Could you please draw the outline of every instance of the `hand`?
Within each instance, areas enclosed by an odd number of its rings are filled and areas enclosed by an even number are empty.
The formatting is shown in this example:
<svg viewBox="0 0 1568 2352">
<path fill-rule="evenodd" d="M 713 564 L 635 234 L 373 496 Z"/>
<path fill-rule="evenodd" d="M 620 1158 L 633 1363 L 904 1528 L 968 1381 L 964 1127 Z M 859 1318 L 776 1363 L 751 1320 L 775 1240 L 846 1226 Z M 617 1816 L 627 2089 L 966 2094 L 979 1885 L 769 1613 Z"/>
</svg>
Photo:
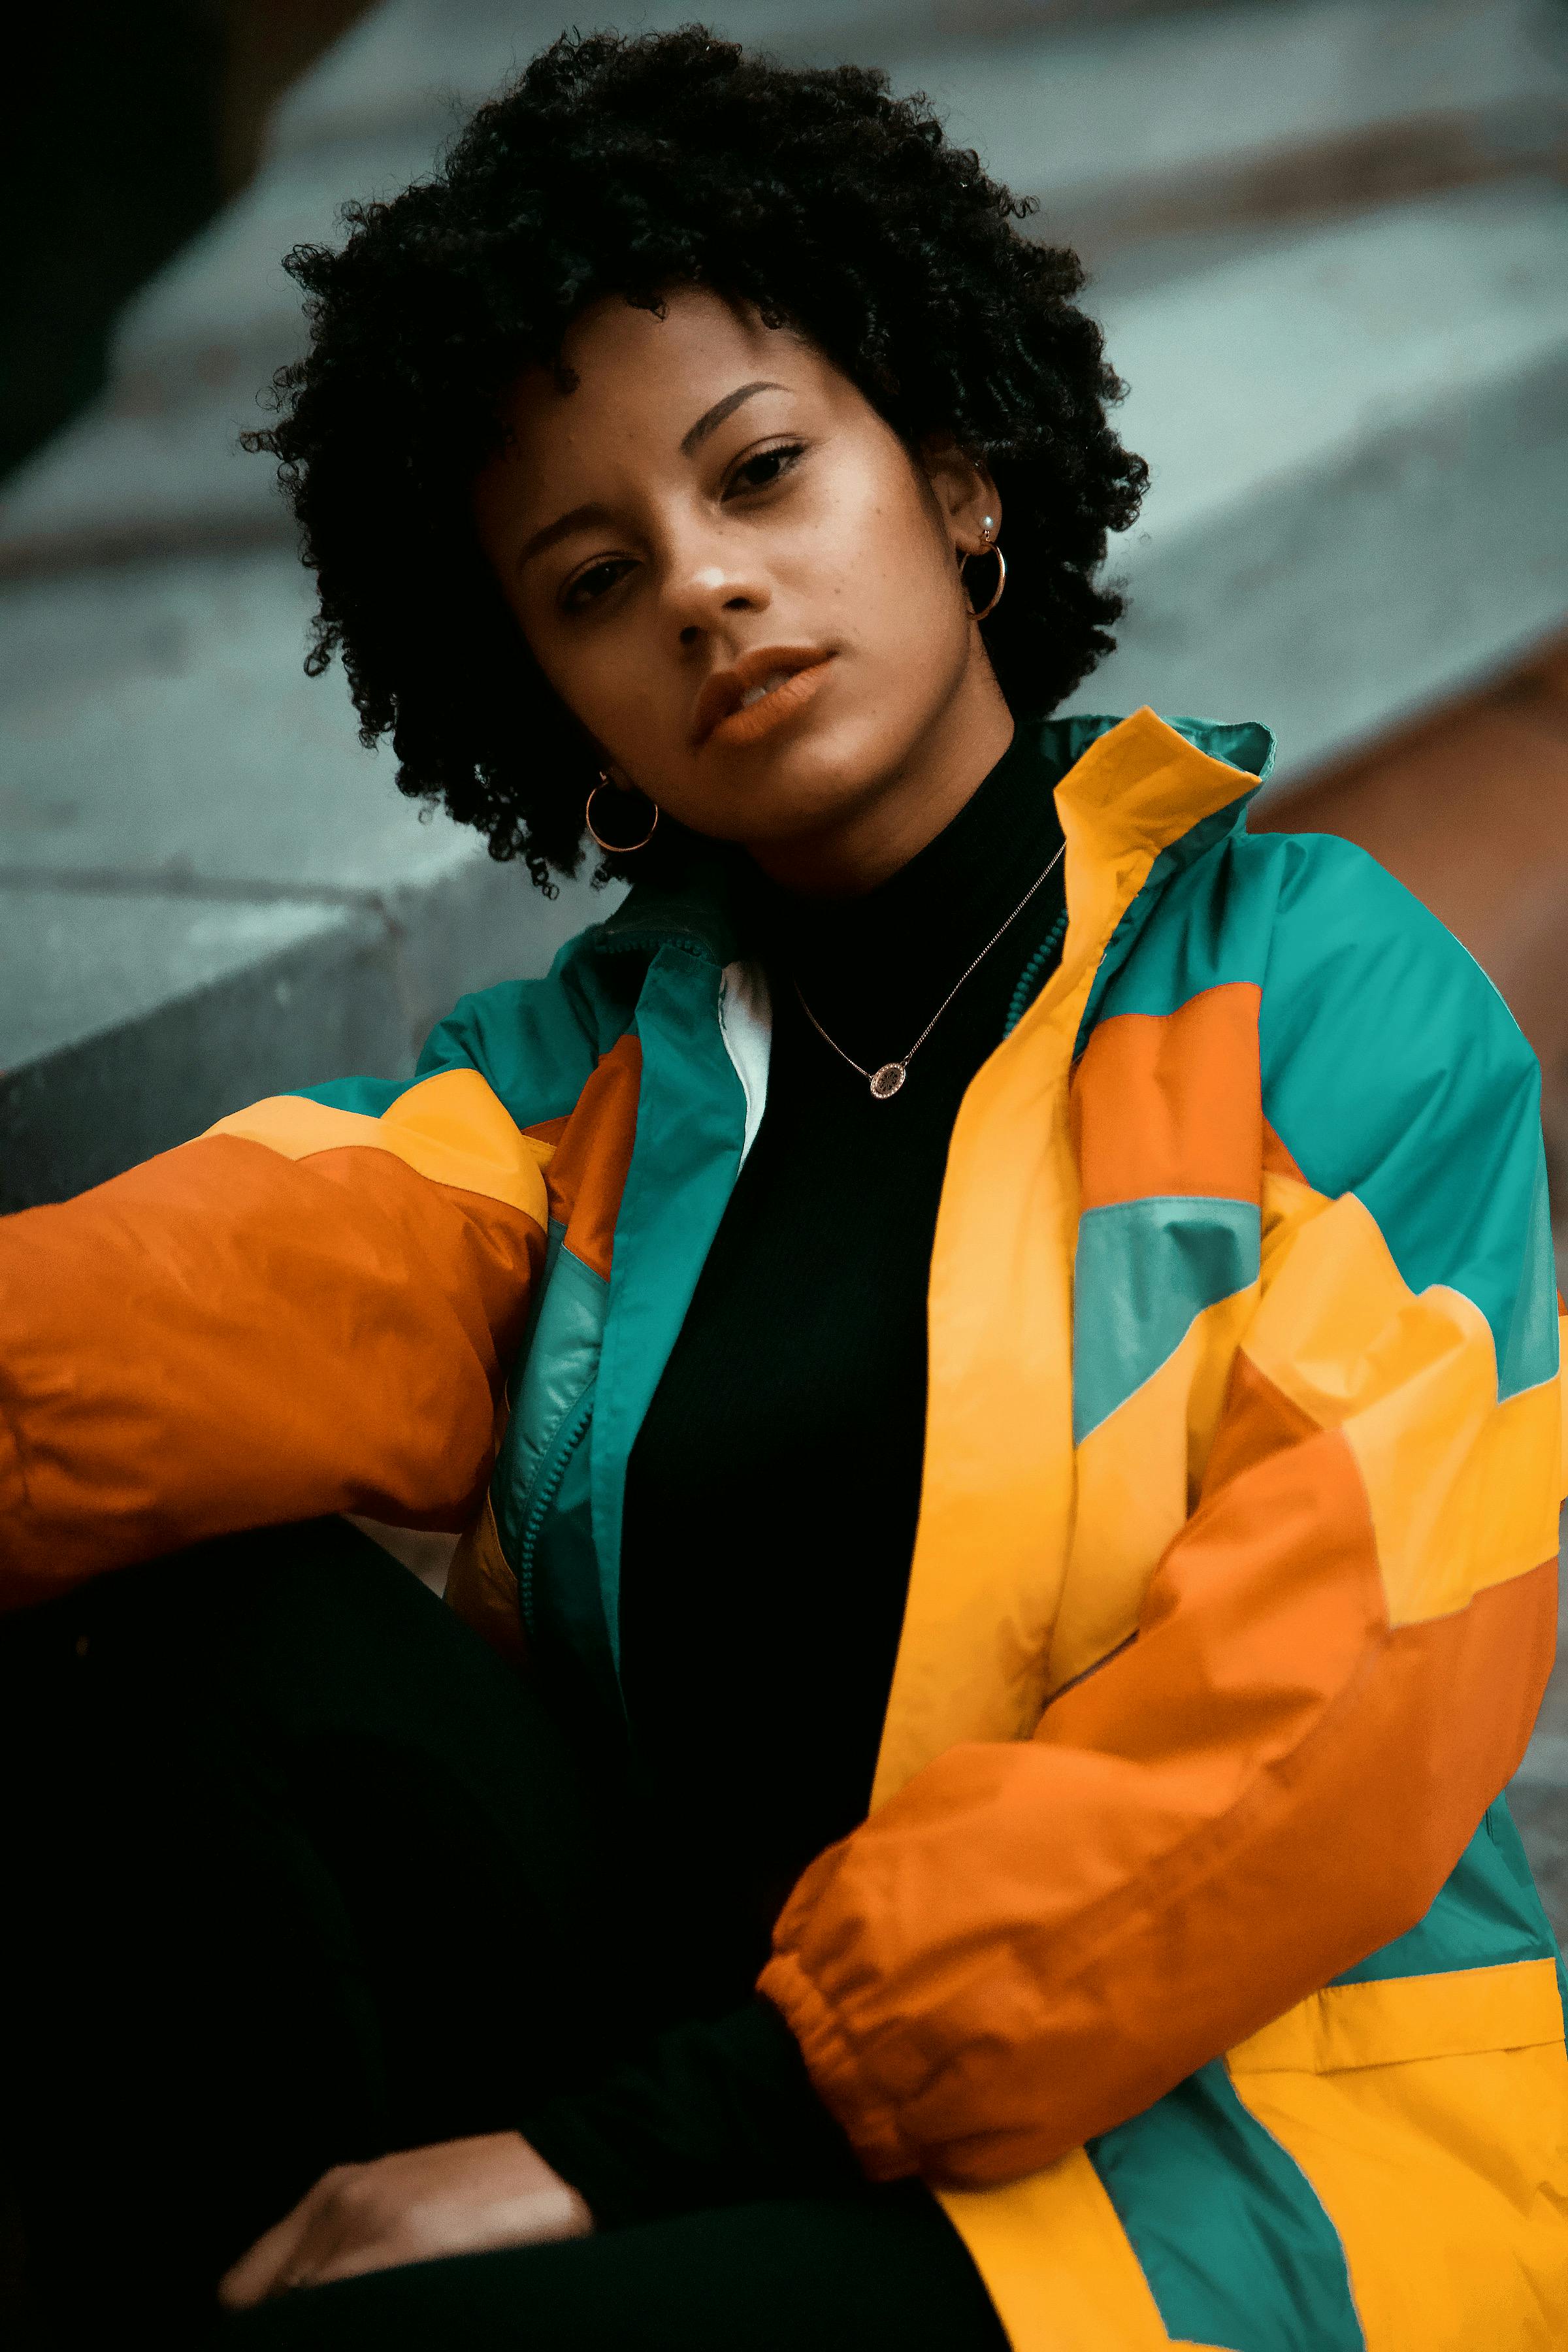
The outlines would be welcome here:
<svg viewBox="0 0 1568 2352">
<path fill-rule="evenodd" d="M 594 2219 L 583 2200 L 517 2132 L 503 2132 L 429 2146 L 329 2170 L 299 2204 L 235 2263 L 220 2283 L 219 2300 L 228 2309 L 246 2307 L 288 2290 L 440 2257 L 590 2234 Z"/>
</svg>

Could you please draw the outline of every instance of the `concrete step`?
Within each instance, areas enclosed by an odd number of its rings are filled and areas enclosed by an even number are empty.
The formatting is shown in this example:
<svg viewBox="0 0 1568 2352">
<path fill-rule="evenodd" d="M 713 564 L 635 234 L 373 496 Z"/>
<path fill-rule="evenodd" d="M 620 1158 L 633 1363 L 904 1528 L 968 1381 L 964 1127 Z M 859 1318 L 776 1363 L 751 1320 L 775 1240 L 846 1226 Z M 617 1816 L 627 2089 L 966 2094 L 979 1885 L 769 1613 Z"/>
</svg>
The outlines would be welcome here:
<svg viewBox="0 0 1568 2352">
<path fill-rule="evenodd" d="M 242 1100 L 354 1069 L 404 1073 L 426 1030 L 466 989 L 545 970 L 559 942 L 611 904 L 580 883 L 546 902 L 520 868 L 494 865 L 475 835 L 401 799 L 393 787 L 391 761 L 363 751 L 342 680 L 310 682 L 300 668 L 310 584 L 285 548 L 139 564 L 132 580 L 112 568 L 0 585 L 0 1210 L 60 1196 L 196 1132 Z"/>
<path fill-rule="evenodd" d="M 8 480 L 0 498 L 0 577 L 17 578 L 208 547 L 294 544 L 293 520 L 277 492 L 272 465 L 238 450 L 238 433 L 266 421 L 272 373 L 298 352 L 303 335 L 299 292 L 282 268 L 283 256 L 297 244 L 332 241 L 344 201 L 391 194 L 427 171 L 436 142 L 423 130 L 305 151 L 260 178 L 130 305 L 115 335 L 113 383 L 104 396 Z"/>
<path fill-rule="evenodd" d="M 960 136 L 1018 190 L 1049 199 L 1337 139 L 1369 127 L 1532 102 L 1561 85 L 1568 68 L 1568 33 L 1549 0 L 1255 0 L 1252 5 L 1122 5 L 1094 0 L 1069 6 L 988 0 L 729 0 L 705 17 L 720 33 L 797 62 L 851 60 L 884 65 L 898 89 L 925 89 Z M 350 34 L 279 110 L 270 150 L 278 159 L 330 142 L 416 129 L 433 141 L 561 29 L 560 9 L 544 0 L 391 0 Z M 644 0 L 636 24 L 653 30 L 691 21 L 679 0 Z"/>
<path fill-rule="evenodd" d="M 1539 184 L 1476 190 L 1389 209 L 1103 306 L 1110 357 L 1131 385 L 1121 429 L 1152 465 L 1152 487 L 1141 521 L 1111 557 L 1133 601 L 1117 651 L 1079 693 L 1079 707 L 1118 710 L 1141 701 L 1226 718 L 1258 715 L 1279 732 L 1281 784 L 1516 656 L 1568 613 L 1568 193 Z"/>
<path fill-rule="evenodd" d="M 1040 203 L 1039 232 L 1078 246 L 1097 268 L 1125 246 L 1330 210 L 1383 194 L 1369 160 L 1381 154 L 1383 172 L 1486 176 L 1489 162 L 1512 169 L 1559 152 L 1568 139 L 1568 22 L 1536 0 L 1320 0 L 1314 5 L 1240 6 L 1079 26 L 1046 41 L 1020 27 L 1009 37 L 930 46 L 902 39 L 889 58 L 897 85 L 928 91 L 954 137 L 975 146 L 999 178 Z"/>
<path fill-rule="evenodd" d="M 0 874 L 0 1213 L 66 1197 L 195 1135 L 241 1103 L 356 1071 L 407 1076 L 421 1040 L 465 991 L 545 971 L 559 943 L 615 902 L 567 885 L 553 906 L 541 899 L 522 874 L 471 855 L 437 879 L 380 894 L 310 899 L 194 886 L 165 889 Z"/>
</svg>

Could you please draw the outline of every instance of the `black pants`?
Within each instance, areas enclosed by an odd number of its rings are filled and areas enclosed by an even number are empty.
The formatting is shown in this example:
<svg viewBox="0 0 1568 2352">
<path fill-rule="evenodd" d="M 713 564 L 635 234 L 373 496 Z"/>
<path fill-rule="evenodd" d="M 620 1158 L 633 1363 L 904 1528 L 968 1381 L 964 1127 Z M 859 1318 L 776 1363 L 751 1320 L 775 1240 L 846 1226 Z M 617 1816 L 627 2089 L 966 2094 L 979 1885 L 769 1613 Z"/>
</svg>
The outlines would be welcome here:
<svg viewBox="0 0 1568 2352">
<path fill-rule="evenodd" d="M 581 1755 L 536 1696 L 398 1566 L 342 1524 L 237 1538 L 102 1581 L 0 1628 L 0 1735 L 7 1768 L 5 2135 L 47 2342 L 102 2345 L 150 2331 L 167 2346 L 207 2334 L 216 2275 L 333 2163 L 514 2124 L 529 2106 L 587 2080 L 659 2026 L 725 1994 L 690 1919 L 613 1768 Z M 834 2192 L 710 2207 L 565 2243 L 427 2263 L 290 2295 L 216 2326 L 228 2347 L 529 2346 L 537 2352 L 885 2345 L 907 2352 L 994 2352 L 1005 2341 L 962 2244 L 923 2189 L 846 2186 Z"/>
</svg>

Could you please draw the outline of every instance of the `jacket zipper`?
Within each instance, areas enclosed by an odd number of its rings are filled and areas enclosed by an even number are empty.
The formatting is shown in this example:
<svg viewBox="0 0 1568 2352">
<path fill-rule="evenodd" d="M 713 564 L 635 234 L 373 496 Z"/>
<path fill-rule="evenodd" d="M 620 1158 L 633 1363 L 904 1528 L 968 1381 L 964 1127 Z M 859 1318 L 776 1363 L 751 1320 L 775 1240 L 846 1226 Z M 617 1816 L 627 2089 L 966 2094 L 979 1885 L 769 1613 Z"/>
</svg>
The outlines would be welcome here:
<svg viewBox="0 0 1568 2352">
<path fill-rule="evenodd" d="M 692 933 L 659 933 L 648 931 L 634 933 L 596 943 L 595 952 L 604 956 L 647 952 L 650 949 L 656 950 L 666 946 L 675 947 L 718 969 L 717 960 L 709 945 Z"/>
<path fill-rule="evenodd" d="M 533 1632 L 533 1592 L 535 1556 L 544 1520 L 563 1479 L 572 1456 L 591 1420 L 595 1382 L 591 1382 L 571 1414 L 563 1420 L 545 1461 L 534 1479 L 526 1507 L 519 1554 L 518 1579 L 520 1607 L 526 1631 Z"/>
<path fill-rule="evenodd" d="M 1007 1037 L 1018 1024 L 1037 992 L 1068 929 L 1068 914 L 1065 908 L 1058 916 L 1046 937 L 1030 957 L 1012 994 L 1003 1034 Z"/>
</svg>

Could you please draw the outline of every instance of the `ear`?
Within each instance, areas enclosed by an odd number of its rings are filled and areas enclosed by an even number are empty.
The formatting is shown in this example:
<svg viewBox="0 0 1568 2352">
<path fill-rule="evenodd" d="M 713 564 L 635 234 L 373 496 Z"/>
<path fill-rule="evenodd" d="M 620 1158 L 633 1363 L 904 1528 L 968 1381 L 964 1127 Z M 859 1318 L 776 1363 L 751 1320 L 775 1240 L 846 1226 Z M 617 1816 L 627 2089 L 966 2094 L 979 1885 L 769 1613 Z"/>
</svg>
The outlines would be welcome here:
<svg viewBox="0 0 1568 2352">
<path fill-rule="evenodd" d="M 984 526 L 989 518 L 991 543 L 1000 536 L 1003 511 L 994 481 L 984 466 L 964 453 L 949 436 L 931 436 L 920 444 L 920 461 L 942 516 L 959 562 L 981 551 L 987 543 Z"/>
</svg>

